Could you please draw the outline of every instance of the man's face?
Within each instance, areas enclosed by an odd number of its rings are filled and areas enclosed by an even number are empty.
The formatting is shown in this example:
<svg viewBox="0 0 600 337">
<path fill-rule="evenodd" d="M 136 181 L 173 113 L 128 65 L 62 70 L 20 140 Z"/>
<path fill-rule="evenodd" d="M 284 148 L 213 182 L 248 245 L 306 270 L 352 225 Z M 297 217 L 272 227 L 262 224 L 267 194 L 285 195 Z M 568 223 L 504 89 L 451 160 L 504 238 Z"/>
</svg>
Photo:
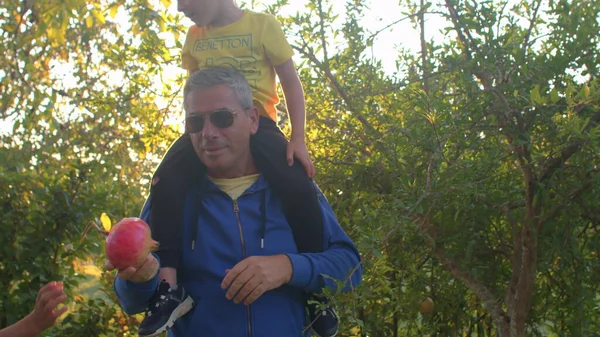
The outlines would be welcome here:
<svg viewBox="0 0 600 337">
<path fill-rule="evenodd" d="M 195 152 L 206 166 L 210 175 L 216 178 L 235 178 L 248 174 L 248 167 L 254 167 L 250 151 L 250 136 L 258 130 L 258 113 L 256 107 L 246 111 L 241 107 L 234 92 L 225 85 L 219 85 L 201 90 L 195 90 L 189 93 L 186 102 L 186 117 L 198 118 L 202 115 L 204 124 L 201 130 L 190 130 L 190 136 Z M 211 115 L 223 114 L 223 110 L 228 110 L 234 112 L 231 125 L 224 128 L 222 122 L 223 118 L 211 120 Z M 194 124 L 190 121 L 189 125 Z"/>
<path fill-rule="evenodd" d="M 194 22 L 198 26 L 206 26 L 212 23 L 219 14 L 219 4 L 221 0 L 178 0 L 178 11 L 184 13 L 184 15 Z"/>
</svg>

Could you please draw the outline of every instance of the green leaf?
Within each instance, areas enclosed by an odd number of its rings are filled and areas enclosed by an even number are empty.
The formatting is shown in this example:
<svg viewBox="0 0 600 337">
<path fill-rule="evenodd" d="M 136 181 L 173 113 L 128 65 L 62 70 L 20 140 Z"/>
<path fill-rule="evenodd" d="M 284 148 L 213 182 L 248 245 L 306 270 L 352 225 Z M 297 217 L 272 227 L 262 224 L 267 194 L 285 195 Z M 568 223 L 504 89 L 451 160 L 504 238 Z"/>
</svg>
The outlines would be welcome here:
<svg viewBox="0 0 600 337">
<path fill-rule="evenodd" d="M 557 103 L 560 99 L 558 92 L 559 91 L 555 89 L 557 88 L 553 88 L 551 92 L 550 93 L 550 98 L 552 103 Z"/>
<path fill-rule="evenodd" d="M 544 101 L 543 100 L 540 94 L 540 89 L 539 85 L 535 85 L 530 92 L 530 94 L 531 102 L 535 105 L 543 104 Z"/>
</svg>

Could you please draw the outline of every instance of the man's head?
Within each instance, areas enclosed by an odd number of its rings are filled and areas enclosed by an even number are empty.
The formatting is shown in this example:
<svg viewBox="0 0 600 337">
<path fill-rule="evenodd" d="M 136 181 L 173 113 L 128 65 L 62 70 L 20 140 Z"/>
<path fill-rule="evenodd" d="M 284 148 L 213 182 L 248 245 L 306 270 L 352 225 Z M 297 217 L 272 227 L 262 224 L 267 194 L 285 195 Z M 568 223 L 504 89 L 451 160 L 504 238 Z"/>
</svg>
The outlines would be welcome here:
<svg viewBox="0 0 600 337">
<path fill-rule="evenodd" d="M 222 23 L 227 23 L 228 21 L 227 16 L 231 14 L 231 12 L 237 9 L 239 10 L 233 0 L 178 0 L 178 11 L 181 12 L 198 26 L 220 25 L 222 20 L 226 20 Z"/>
<path fill-rule="evenodd" d="M 250 136 L 257 132 L 259 120 L 258 111 L 253 105 L 252 91 L 246 79 L 243 75 L 229 67 L 217 67 L 203 69 L 192 74 L 184 86 L 184 106 L 186 113 L 186 130 L 189 134 L 196 153 L 207 167 L 209 175 L 216 178 L 234 178 L 257 172 L 250 152 Z"/>
</svg>

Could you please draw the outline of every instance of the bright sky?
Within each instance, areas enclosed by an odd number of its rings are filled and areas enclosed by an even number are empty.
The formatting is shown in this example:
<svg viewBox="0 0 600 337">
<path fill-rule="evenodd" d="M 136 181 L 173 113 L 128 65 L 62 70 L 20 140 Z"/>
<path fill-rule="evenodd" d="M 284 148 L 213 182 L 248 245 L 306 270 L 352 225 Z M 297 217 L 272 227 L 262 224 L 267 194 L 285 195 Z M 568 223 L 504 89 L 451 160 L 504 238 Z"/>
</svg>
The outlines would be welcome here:
<svg viewBox="0 0 600 337">
<path fill-rule="evenodd" d="M 410 20 L 405 20 L 394 25 L 378 34 L 372 49 L 372 55 L 381 61 L 385 71 L 389 74 L 393 74 L 397 71 L 396 62 L 399 48 L 407 49 L 417 53 L 420 49 L 420 36 L 418 30 L 415 30 Z M 392 23 L 407 16 L 401 13 L 404 8 L 399 6 L 397 0 L 366 0 L 368 8 L 361 23 L 367 30 L 367 36 L 384 28 Z M 437 15 L 427 14 L 426 19 L 426 39 L 441 39 L 440 29 L 447 23 Z M 304 12 L 308 0 L 289 0 L 290 4 L 284 7 L 281 16 L 294 15 L 297 11 Z M 340 25 L 344 22 L 346 0 L 332 0 L 334 14 L 338 14 L 339 18 L 335 24 Z M 258 11 L 263 11 L 269 5 L 275 4 L 276 0 L 257 0 L 261 3 L 254 8 L 249 5 L 250 1 L 241 0 L 248 8 Z M 184 71 L 177 66 L 169 66 L 164 73 L 170 75 L 172 79 Z M 173 0 L 169 10 L 170 14 L 177 14 L 177 1 Z M 193 24 L 189 19 L 184 18 L 181 24 L 188 26 Z M 179 41 L 183 44 L 186 35 L 181 34 Z M 180 123 L 175 119 L 169 119 L 168 123 Z M 294 57 L 297 64 L 300 60 L 299 54 Z M 334 45 L 336 41 L 330 40 L 329 44 Z M 162 108 L 161 102 L 156 103 Z M 166 38 L 171 38 L 169 34 Z"/>
<path fill-rule="evenodd" d="M 396 60 L 398 53 L 398 47 L 418 51 L 420 47 L 419 32 L 413 28 L 410 20 L 404 20 L 379 34 L 373 46 L 373 54 L 382 61 L 386 72 L 393 74 L 396 70 Z M 368 32 L 375 32 L 406 16 L 400 12 L 406 7 L 401 7 L 398 0 L 358 0 L 366 3 L 369 8 L 361 22 Z M 437 15 L 428 14 L 426 18 L 426 39 L 441 38 L 439 31 L 447 23 Z M 303 12 L 308 0 L 290 0 L 281 15 L 283 16 L 292 15 L 299 11 Z M 342 23 L 345 16 L 345 7 L 347 0 L 330 0 L 333 5 L 334 13 L 339 14 L 338 24 Z M 267 6 L 277 2 L 274 0 L 258 0 L 261 4 L 251 9 L 261 12 Z M 173 2 L 169 10 L 173 14 L 177 13 L 176 0 L 172 0 Z M 192 25 L 191 21 L 186 18 L 182 23 L 186 25 Z M 250 2 L 242 0 L 242 4 Z M 184 35 L 180 39 L 183 44 Z M 335 41 L 329 41 L 332 45 Z"/>
<path fill-rule="evenodd" d="M 413 28 L 410 20 L 405 20 L 378 34 L 372 49 L 372 55 L 383 62 L 384 70 L 389 74 L 396 73 L 396 61 L 398 53 L 398 48 L 408 49 L 416 52 L 420 49 L 419 32 Z M 373 33 L 404 17 L 401 12 L 403 8 L 398 5 L 398 0 L 366 0 L 369 10 L 365 13 L 364 18 L 361 22 L 368 32 Z M 426 19 L 426 39 L 428 40 L 435 36 L 436 40 L 441 37 L 439 31 L 446 23 L 436 15 L 427 14 Z M 298 11 L 303 12 L 308 0 L 289 0 L 291 4 L 286 6 L 282 15 L 294 14 Z M 75 81 L 70 67 L 62 65 L 55 75 L 66 84 Z M 337 24 L 343 24 L 346 0 L 332 0 L 334 13 L 340 15 Z M 12 121 L 0 121 L 0 133 L 11 133 Z M 123 32 L 128 30 L 127 24 L 128 19 L 121 10 L 115 19 L 119 22 L 123 22 Z M 171 70 L 167 66 L 164 73 L 175 76 L 184 72 L 183 70 L 174 65 Z M 260 5 L 251 9 L 258 11 L 264 10 L 265 6 L 275 3 L 275 0 L 262 0 Z M 173 14 L 177 13 L 177 0 L 173 0 L 169 10 Z M 186 18 L 181 22 L 185 25 L 192 25 L 191 21 Z M 182 34 L 180 38 L 182 44 L 186 36 Z M 299 56 L 295 55 L 296 62 L 300 61 Z M 116 79 L 124 78 L 120 76 L 112 76 Z M 332 46 L 335 41 L 328 41 Z M 167 39 L 172 35 L 166 34 Z M 158 80 L 156 85 L 161 86 Z"/>
</svg>

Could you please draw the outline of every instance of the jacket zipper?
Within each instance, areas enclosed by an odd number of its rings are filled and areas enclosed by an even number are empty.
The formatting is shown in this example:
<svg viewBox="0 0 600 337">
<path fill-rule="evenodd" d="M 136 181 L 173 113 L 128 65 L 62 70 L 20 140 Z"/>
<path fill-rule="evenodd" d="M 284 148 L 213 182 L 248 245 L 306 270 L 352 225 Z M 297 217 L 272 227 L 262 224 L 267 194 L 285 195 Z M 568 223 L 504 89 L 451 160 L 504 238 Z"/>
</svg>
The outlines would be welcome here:
<svg viewBox="0 0 600 337">
<path fill-rule="evenodd" d="M 239 214 L 239 209 L 237 200 L 233 200 L 233 206 L 234 212 L 236 216 L 241 242 L 242 253 L 244 260 L 246 257 L 246 253 L 245 242 L 243 234 L 241 222 Z M 248 333 L 248 337 L 252 336 L 251 310 L 249 305 L 245 307 L 247 308 Z"/>
</svg>

